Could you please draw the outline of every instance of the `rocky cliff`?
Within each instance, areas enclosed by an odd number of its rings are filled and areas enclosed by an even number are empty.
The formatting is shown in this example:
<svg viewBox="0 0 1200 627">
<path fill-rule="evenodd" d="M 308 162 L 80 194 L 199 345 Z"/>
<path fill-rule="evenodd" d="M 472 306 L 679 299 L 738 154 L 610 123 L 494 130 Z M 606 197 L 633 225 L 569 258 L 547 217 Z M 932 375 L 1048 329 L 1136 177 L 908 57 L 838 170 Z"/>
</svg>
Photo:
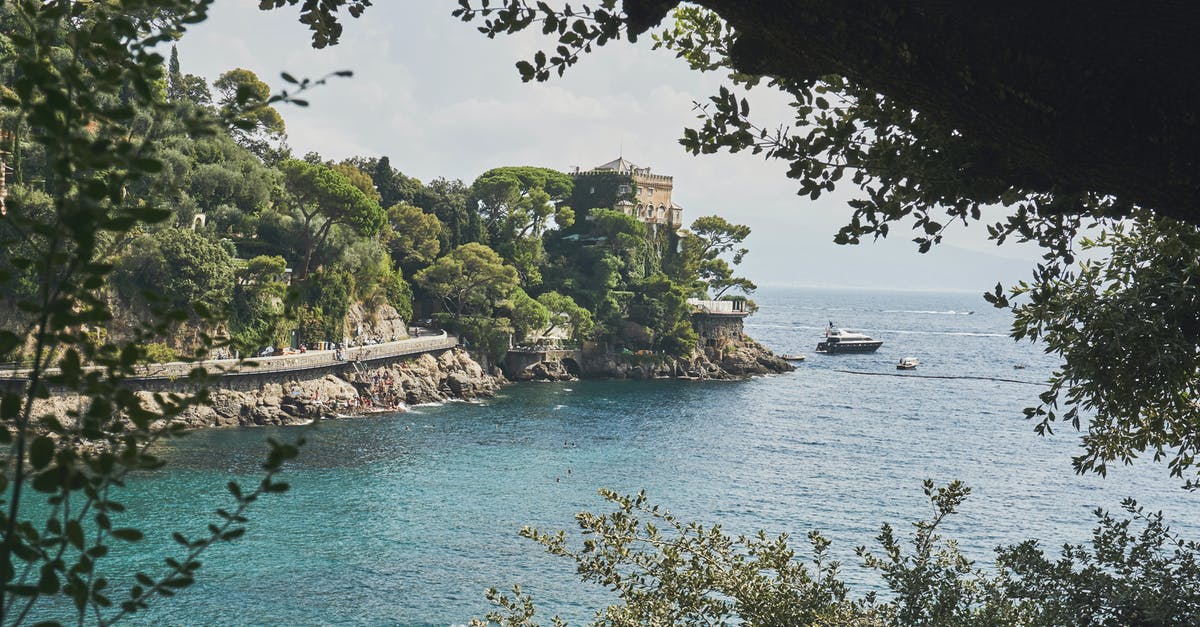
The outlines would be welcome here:
<svg viewBox="0 0 1200 627">
<path fill-rule="evenodd" d="M 266 384 L 250 392 L 221 389 L 213 390 L 211 405 L 197 408 L 186 417 L 188 424 L 197 427 L 213 427 L 304 423 L 319 417 L 340 416 L 403 409 L 409 405 L 494 396 L 501 382 L 487 373 L 462 349 L 453 349 L 436 356 L 426 353 L 409 360 L 375 368 L 368 368 L 344 377 L 329 375 L 313 379 L 300 378 L 285 384 Z"/>
<path fill-rule="evenodd" d="M 409 405 L 493 396 L 503 381 L 486 373 L 463 349 L 451 349 L 436 355 L 425 353 L 406 361 L 376 368 L 366 368 L 348 375 L 299 376 L 285 383 L 267 383 L 250 390 L 224 389 L 217 385 L 210 388 L 211 404 L 190 409 L 179 419 L 192 428 L 213 428 L 264 425 L 304 424 L 317 418 L 402 410 Z M 50 413 L 68 421 L 68 411 L 80 409 L 81 399 L 76 396 L 57 396 L 40 402 L 35 411 L 38 415 Z M 148 407 L 153 405 L 151 392 L 138 392 Z"/>
<path fill-rule="evenodd" d="M 738 380 L 761 375 L 782 373 L 794 370 L 793 366 L 747 336 L 740 335 L 735 337 L 727 337 L 718 342 L 698 348 L 689 356 L 679 358 L 662 355 L 644 355 L 604 352 L 589 353 L 585 356 L 584 371 L 586 376 L 639 379 L 664 378 L 676 378 L 722 380 Z"/>
<path fill-rule="evenodd" d="M 633 379 L 672 378 L 732 380 L 793 371 L 795 367 L 744 334 L 743 315 L 715 315 L 699 311 L 691 318 L 698 337 L 697 347 L 686 357 L 677 357 L 641 351 L 613 351 L 608 344 L 584 342 L 579 368 L 567 368 L 558 360 L 538 362 L 512 373 L 512 379 L 553 381 L 571 379 L 577 370 L 585 377 Z"/>
</svg>

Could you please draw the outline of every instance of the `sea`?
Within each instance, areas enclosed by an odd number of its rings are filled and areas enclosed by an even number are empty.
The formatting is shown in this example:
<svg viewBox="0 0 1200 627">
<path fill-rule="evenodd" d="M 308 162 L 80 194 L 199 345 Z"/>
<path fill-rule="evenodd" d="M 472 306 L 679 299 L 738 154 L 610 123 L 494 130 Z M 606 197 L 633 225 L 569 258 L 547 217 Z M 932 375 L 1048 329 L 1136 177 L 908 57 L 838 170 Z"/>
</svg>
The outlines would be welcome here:
<svg viewBox="0 0 1200 627">
<path fill-rule="evenodd" d="M 1040 346 L 1010 339 L 1011 316 L 984 303 L 981 294 L 780 288 L 756 293 L 759 311 L 745 322 L 748 334 L 778 352 L 808 355 L 791 373 L 736 382 L 664 381 L 591 381 L 515 384 L 485 402 L 416 407 L 404 413 L 325 421 L 310 427 L 217 430 L 195 433 L 164 450 L 167 469 L 131 479 L 123 498 L 132 513 L 117 523 L 152 529 L 150 536 L 106 559 L 115 593 L 129 587 L 114 575 L 136 569 L 161 573 L 163 556 L 182 554 L 169 532 L 200 533 L 216 508 L 228 506 L 227 480 L 255 483 L 266 437 L 309 440 L 284 475 L 292 490 L 265 498 L 251 509 L 245 537 L 204 554 L 195 585 L 125 622 L 153 625 L 459 625 L 489 610 L 483 591 L 517 584 L 534 597 L 542 623 L 555 613 L 578 625 L 614 598 L 606 589 L 579 581 L 572 563 L 549 555 L 517 533 L 524 525 L 573 533 L 577 511 L 611 511 L 596 491 L 603 486 L 629 495 L 644 489 L 650 500 L 686 520 L 722 525 L 728 533 L 789 533 L 800 557 L 809 554 L 805 534 L 815 528 L 831 539 L 845 578 L 857 594 L 884 588 L 878 575 L 861 567 L 853 548 L 876 546 L 881 524 L 890 523 L 906 536 L 931 511 L 921 483 L 963 480 L 973 493 L 943 529 L 978 566 L 990 566 L 995 547 L 1036 538 L 1054 555 L 1065 542 L 1088 542 L 1098 508 L 1117 511 L 1126 496 L 1158 512 L 1185 538 L 1200 539 L 1200 495 L 1183 491 L 1162 464 L 1113 465 L 1106 477 L 1076 475 L 1070 459 L 1080 451 L 1080 434 L 1068 426 L 1039 437 L 1021 411 L 1035 403 L 1057 361 Z M 830 322 L 884 340 L 873 354 L 825 356 L 812 351 Z M 894 364 L 907 355 L 921 360 L 917 370 L 898 372 Z"/>
</svg>

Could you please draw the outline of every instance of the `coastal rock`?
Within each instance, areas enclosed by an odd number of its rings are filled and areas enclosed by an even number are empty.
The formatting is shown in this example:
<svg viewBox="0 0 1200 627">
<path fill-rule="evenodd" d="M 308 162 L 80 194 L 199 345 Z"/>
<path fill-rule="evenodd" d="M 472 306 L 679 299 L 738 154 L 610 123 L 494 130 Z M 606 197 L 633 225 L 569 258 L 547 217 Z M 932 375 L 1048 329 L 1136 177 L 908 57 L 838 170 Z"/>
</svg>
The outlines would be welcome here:
<svg viewBox="0 0 1200 627">
<path fill-rule="evenodd" d="M 380 304 L 371 309 L 364 307 L 362 303 L 355 302 L 351 306 L 347 314 L 346 327 L 349 333 L 349 337 L 355 340 L 364 340 L 371 339 L 383 342 L 399 340 L 408 337 L 407 322 L 390 304 Z"/>
<path fill-rule="evenodd" d="M 549 360 L 536 363 L 526 368 L 515 376 L 513 380 L 522 381 L 565 381 L 578 379 L 568 371 L 566 367 L 561 361 L 553 360 Z"/>
<path fill-rule="evenodd" d="M 426 353 L 405 361 L 360 371 L 354 370 L 344 375 L 327 374 L 311 378 L 297 377 L 282 383 L 266 383 L 252 390 L 213 388 L 210 392 L 210 404 L 191 408 L 178 419 L 191 428 L 220 428 L 224 427 L 304 424 L 321 417 L 365 412 L 382 409 L 397 410 L 406 405 L 440 402 L 452 399 L 466 400 L 495 395 L 501 381 L 487 373 L 462 349 L 453 349 L 436 356 Z M 46 410 L 63 416 L 77 401 L 59 396 Z"/>
<path fill-rule="evenodd" d="M 763 375 L 794 371 L 793 366 L 738 330 L 723 329 L 723 333 L 709 337 L 701 336 L 701 345 L 685 358 L 676 358 L 668 356 L 609 352 L 594 345 L 585 348 L 583 369 L 586 376 L 622 379 L 679 378 L 694 379 L 735 380 Z"/>
<path fill-rule="evenodd" d="M 483 368 L 461 349 L 453 349 L 436 356 L 424 354 L 414 359 L 364 373 L 356 377 L 356 382 L 367 385 L 367 396 L 373 398 L 378 397 L 384 406 L 402 403 L 407 405 L 440 402 L 450 399 L 466 400 L 494 395 L 501 385 L 497 378 L 484 372 Z"/>
<path fill-rule="evenodd" d="M 733 378 L 745 378 L 753 376 L 787 372 L 794 370 L 793 366 L 752 340 L 743 336 L 739 338 L 731 338 L 722 346 L 705 347 L 700 357 L 711 367 L 710 374 L 718 379 L 723 374 Z"/>
</svg>

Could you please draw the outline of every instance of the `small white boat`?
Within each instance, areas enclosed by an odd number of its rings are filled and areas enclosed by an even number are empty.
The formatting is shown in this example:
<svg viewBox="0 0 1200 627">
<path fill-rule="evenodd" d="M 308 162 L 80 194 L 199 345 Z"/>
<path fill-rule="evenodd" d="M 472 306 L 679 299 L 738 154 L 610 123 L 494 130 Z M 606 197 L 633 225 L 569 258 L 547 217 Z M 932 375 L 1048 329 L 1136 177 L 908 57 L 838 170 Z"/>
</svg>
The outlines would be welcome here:
<svg viewBox="0 0 1200 627">
<path fill-rule="evenodd" d="M 897 365 L 897 370 L 911 370 L 916 368 L 919 363 L 918 359 L 914 357 L 902 357 Z"/>
<path fill-rule="evenodd" d="M 802 354 L 782 354 L 778 356 L 784 360 L 789 361 L 800 362 L 805 361 L 806 357 Z"/>
</svg>

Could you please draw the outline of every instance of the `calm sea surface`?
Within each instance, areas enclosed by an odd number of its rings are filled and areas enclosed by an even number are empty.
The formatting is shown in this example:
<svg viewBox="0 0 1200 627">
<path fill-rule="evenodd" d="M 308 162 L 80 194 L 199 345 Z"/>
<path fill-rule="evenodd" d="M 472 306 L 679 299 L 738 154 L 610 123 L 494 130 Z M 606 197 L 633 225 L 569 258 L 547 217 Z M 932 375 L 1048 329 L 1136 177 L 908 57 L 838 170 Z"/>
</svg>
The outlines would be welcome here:
<svg viewBox="0 0 1200 627">
<path fill-rule="evenodd" d="M 1079 438 L 1067 429 L 1052 438 L 1037 437 L 1021 413 L 1043 388 L 1006 382 L 847 374 L 838 370 L 897 374 L 893 364 L 904 355 L 921 359 L 916 375 L 962 375 L 1042 382 L 1055 365 L 1037 347 L 1008 339 L 1009 319 L 972 294 L 773 289 L 756 297 L 763 308 L 746 323 L 749 334 L 779 352 L 804 352 L 810 357 L 794 373 L 742 382 L 586 382 L 514 385 L 487 403 L 415 408 L 410 413 L 321 423 L 288 476 L 294 490 L 256 505 L 246 538 L 206 555 L 197 585 L 136 621 L 145 624 L 278 625 L 458 625 L 487 611 L 484 589 L 519 583 L 537 599 L 544 617 L 556 612 L 578 624 L 608 599 L 605 591 L 577 583 L 571 564 L 546 555 L 516 534 L 523 525 L 570 529 L 577 510 L 605 508 L 595 491 L 602 486 L 630 493 L 644 488 L 654 500 L 686 519 L 722 523 L 730 532 L 793 532 L 802 555 L 805 532 L 818 528 L 833 540 L 848 579 L 863 591 L 879 584 L 852 556 L 855 545 L 872 545 L 881 523 L 903 524 L 927 515 L 921 481 L 961 479 L 973 488 L 972 496 L 945 528 L 969 556 L 987 562 L 995 546 L 1037 536 L 1049 547 L 1088 539 L 1095 507 L 1116 509 L 1125 495 L 1166 512 L 1175 529 L 1194 539 L 1200 536 L 1200 497 L 1180 491 L 1163 466 L 1115 467 L 1107 478 L 1075 476 L 1069 463 Z M 198 533 L 196 517 L 228 503 L 224 483 L 233 476 L 251 483 L 268 435 L 291 438 L 304 428 L 211 431 L 190 436 L 167 452 L 169 470 L 133 481 L 126 503 L 147 515 L 135 523 Z M 828 357 L 811 352 L 830 320 L 885 341 L 876 354 Z M 135 545 L 138 553 L 117 558 L 113 565 L 154 567 L 173 545 L 166 532 Z"/>
</svg>

